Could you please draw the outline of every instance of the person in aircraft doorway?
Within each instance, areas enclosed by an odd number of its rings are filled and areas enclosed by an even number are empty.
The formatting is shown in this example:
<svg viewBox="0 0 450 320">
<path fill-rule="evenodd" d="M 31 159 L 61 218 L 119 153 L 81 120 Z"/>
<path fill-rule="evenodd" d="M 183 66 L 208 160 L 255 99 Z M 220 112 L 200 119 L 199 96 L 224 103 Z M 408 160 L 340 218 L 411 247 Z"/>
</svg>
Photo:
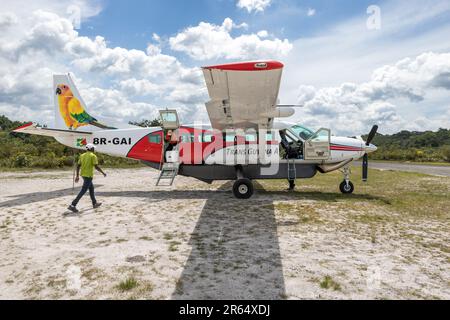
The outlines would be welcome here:
<svg viewBox="0 0 450 320">
<path fill-rule="evenodd" d="M 286 152 L 285 159 L 297 159 L 299 158 L 299 154 L 298 150 L 289 143 L 287 139 L 286 132 L 283 130 L 280 131 L 281 145 L 282 147 L 285 151 Z"/>
<path fill-rule="evenodd" d="M 178 143 L 178 139 L 176 133 L 172 130 L 168 130 L 166 135 L 165 138 L 165 142 L 166 146 L 164 154 L 164 158 L 165 162 L 167 162 L 166 153 L 169 151 L 173 151 L 175 147 Z"/>
<path fill-rule="evenodd" d="M 281 146 L 285 151 L 286 155 L 285 154 L 285 159 L 298 159 L 299 157 L 299 153 L 288 141 L 286 136 L 286 132 L 284 130 L 280 130 L 279 135 L 280 133 L 281 143 L 280 142 Z M 292 191 L 295 189 L 295 179 L 288 179 L 289 185 L 289 190 Z"/>
</svg>

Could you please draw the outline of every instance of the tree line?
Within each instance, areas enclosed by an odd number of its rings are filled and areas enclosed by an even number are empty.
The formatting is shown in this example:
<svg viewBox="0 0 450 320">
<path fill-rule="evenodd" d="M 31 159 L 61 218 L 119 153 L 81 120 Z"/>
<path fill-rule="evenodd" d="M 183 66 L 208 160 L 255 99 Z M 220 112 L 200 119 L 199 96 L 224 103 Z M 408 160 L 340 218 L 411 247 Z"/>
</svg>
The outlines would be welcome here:
<svg viewBox="0 0 450 320">
<path fill-rule="evenodd" d="M 372 143 L 378 146 L 377 152 L 370 154 L 370 158 L 377 160 L 417 161 L 418 162 L 450 162 L 450 130 L 442 128 L 435 132 L 431 131 L 417 132 L 419 131 L 402 131 L 396 134 L 388 135 L 377 134 Z"/>
</svg>

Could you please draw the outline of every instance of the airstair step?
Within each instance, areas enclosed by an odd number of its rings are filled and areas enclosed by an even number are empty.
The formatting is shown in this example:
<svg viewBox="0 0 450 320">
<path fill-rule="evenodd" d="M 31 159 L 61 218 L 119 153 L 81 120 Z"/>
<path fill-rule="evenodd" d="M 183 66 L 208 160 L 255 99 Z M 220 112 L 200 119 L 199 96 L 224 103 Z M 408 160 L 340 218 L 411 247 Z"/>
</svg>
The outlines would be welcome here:
<svg viewBox="0 0 450 320">
<path fill-rule="evenodd" d="M 160 181 L 168 181 L 168 184 L 164 184 L 164 186 L 172 186 L 174 180 L 178 173 L 179 168 L 179 164 L 177 163 L 165 163 L 162 168 L 156 184 L 156 186 L 162 186 Z"/>
</svg>

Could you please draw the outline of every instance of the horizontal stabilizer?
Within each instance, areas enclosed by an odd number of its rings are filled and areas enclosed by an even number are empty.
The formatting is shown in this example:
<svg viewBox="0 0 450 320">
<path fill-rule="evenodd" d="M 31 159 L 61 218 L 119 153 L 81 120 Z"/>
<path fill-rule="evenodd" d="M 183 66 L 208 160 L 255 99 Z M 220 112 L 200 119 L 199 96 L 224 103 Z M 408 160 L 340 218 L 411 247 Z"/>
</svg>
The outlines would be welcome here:
<svg viewBox="0 0 450 320">
<path fill-rule="evenodd" d="M 62 137 L 60 138 L 69 137 L 87 137 L 93 134 L 90 132 L 84 132 L 69 130 L 40 127 L 33 123 L 29 123 L 17 128 L 12 132 L 20 133 L 24 133 L 43 136 L 54 137 Z"/>
</svg>

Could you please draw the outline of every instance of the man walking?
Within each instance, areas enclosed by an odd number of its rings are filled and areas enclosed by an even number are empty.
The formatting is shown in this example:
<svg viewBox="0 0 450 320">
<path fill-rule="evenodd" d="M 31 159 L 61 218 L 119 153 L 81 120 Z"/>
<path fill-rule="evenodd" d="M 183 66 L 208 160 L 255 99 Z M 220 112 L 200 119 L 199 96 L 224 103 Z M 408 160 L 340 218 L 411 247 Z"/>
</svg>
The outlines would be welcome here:
<svg viewBox="0 0 450 320">
<path fill-rule="evenodd" d="M 68 208 L 71 212 L 77 213 L 79 212 L 76 207 L 78 203 L 83 196 L 88 190 L 91 198 L 94 209 L 100 207 L 101 203 L 97 202 L 95 197 L 94 190 L 93 180 L 94 172 L 94 168 L 101 173 L 106 177 L 106 175 L 98 165 L 98 161 L 97 157 L 94 153 L 96 147 L 92 144 L 87 144 L 86 146 L 87 152 L 81 155 L 78 161 L 77 170 L 75 181 L 77 183 L 79 182 L 80 172 L 81 169 L 81 176 L 83 179 L 83 185 L 81 190 L 76 198 Z"/>
</svg>

